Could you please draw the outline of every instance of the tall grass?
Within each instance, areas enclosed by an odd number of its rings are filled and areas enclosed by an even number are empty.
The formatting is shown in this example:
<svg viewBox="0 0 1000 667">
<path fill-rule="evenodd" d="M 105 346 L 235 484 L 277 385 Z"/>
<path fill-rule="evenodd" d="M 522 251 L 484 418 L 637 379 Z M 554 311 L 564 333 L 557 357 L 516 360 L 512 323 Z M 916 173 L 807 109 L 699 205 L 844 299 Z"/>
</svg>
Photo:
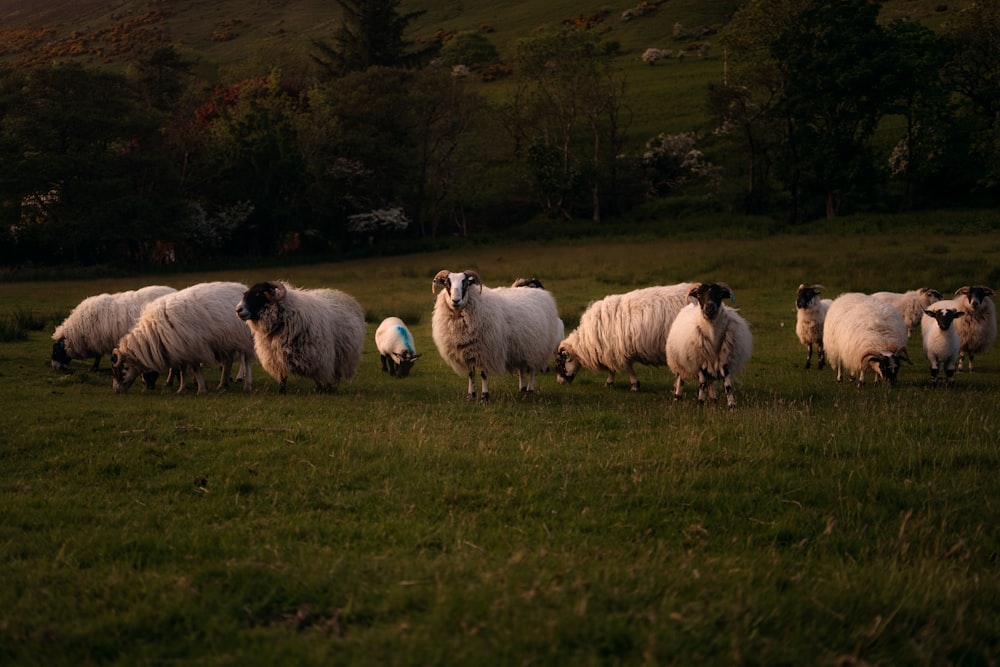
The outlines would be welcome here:
<svg viewBox="0 0 1000 667">
<path fill-rule="evenodd" d="M 959 375 L 954 389 L 931 388 L 917 339 L 897 388 L 838 386 L 831 371 L 803 370 L 805 351 L 794 337 L 794 294 L 799 282 L 824 282 L 831 292 L 933 286 L 943 290 L 987 280 L 1000 255 L 996 231 L 969 235 L 813 234 L 722 240 L 713 237 L 480 248 L 338 264 L 176 276 L 175 287 L 201 280 L 286 278 L 305 286 L 331 285 L 354 293 L 369 313 L 369 335 L 383 315 L 410 312 L 421 360 L 405 381 L 383 375 L 370 337 L 360 373 L 335 395 L 316 395 L 309 380 L 291 380 L 287 396 L 256 366 L 254 392 L 177 396 L 165 390 L 114 395 L 108 371 L 57 373 L 49 369 L 47 330 L 0 346 L 0 430 L 0 661 L 15 664 L 203 663 L 218 664 L 992 664 L 998 660 L 998 467 L 1000 363 L 995 350 L 977 358 L 977 372 Z M 602 295 L 661 281 L 727 279 L 755 334 L 755 354 L 737 384 L 738 410 L 671 399 L 668 371 L 641 366 L 642 392 L 605 388 L 603 375 L 583 372 L 569 388 L 544 374 L 533 397 L 517 394 L 515 378 L 495 378 L 489 406 L 464 401 L 465 383 L 438 358 L 430 337 L 431 278 L 440 268 L 473 267 L 493 286 L 535 274 L 553 291 L 567 320 Z M 67 311 L 98 284 L 0 284 L 0 311 L 41 302 Z M 113 290 L 140 286 L 125 279 Z"/>
</svg>

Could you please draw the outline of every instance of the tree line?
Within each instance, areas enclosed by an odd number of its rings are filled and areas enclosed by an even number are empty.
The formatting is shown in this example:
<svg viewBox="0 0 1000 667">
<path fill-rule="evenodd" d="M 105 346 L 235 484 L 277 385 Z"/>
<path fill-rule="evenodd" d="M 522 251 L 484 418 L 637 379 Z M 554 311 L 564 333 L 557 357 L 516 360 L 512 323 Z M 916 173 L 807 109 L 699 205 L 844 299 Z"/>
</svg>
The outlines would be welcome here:
<svg viewBox="0 0 1000 667">
<path fill-rule="evenodd" d="M 408 25 L 418 14 L 400 14 L 397 0 L 336 0 L 345 14 L 342 28 L 326 42 L 314 42 L 315 75 L 293 81 L 277 69 L 234 82 L 205 82 L 172 46 L 160 46 L 132 62 L 123 74 L 66 63 L 0 73 L 0 262 L 150 265 L 165 262 L 203 262 L 231 256 L 272 257 L 294 253 L 337 254 L 353 247 L 502 230 L 534 217 L 604 223 L 652 200 L 683 197 L 720 210 L 772 215 L 796 222 L 866 210 L 891 210 L 975 203 L 996 206 L 1000 175 L 1000 8 L 989 2 L 975 3 L 936 33 L 914 22 L 880 23 L 878 4 L 862 0 L 746 0 L 719 36 L 727 61 L 726 80 L 706 87 L 706 125 L 678 135 L 638 137 L 630 129 L 628 82 L 616 62 L 620 47 L 586 25 L 546 26 L 519 40 L 501 57 L 481 32 L 419 45 L 405 39 Z M 480 83 L 499 75 L 499 84 Z"/>
</svg>

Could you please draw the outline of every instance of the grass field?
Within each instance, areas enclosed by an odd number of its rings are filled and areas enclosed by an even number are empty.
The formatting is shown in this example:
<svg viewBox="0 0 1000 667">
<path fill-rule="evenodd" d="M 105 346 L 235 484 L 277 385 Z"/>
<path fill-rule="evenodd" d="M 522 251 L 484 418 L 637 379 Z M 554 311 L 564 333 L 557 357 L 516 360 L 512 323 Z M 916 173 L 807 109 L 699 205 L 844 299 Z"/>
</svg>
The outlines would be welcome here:
<svg viewBox="0 0 1000 667">
<path fill-rule="evenodd" d="M 646 664 L 990 665 L 998 662 L 999 428 L 1000 352 L 992 350 L 951 389 L 933 388 L 915 336 L 898 387 L 837 385 L 831 370 L 807 370 L 794 331 L 794 295 L 799 282 L 823 282 L 832 296 L 844 291 L 1000 283 L 1000 229 L 985 217 L 975 231 L 944 233 L 954 218 L 943 216 L 919 233 L 878 231 L 878 221 L 845 221 L 846 231 L 762 236 L 730 229 L 620 241 L 484 247 L 335 264 L 79 282 L 0 283 L 0 317 L 17 312 L 48 323 L 25 340 L 0 346 L 0 664 L 149 664 L 553 665 Z M 518 395 L 515 376 L 493 380 L 491 405 L 465 402 L 465 381 L 445 366 L 430 341 L 431 278 L 439 269 L 472 268 L 491 286 L 534 274 L 555 294 L 569 329 L 590 300 L 648 284 L 723 279 L 737 291 L 736 305 L 753 326 L 756 352 L 737 384 L 738 409 L 672 400 L 667 369 L 640 367 L 641 393 L 630 393 L 624 378 L 609 391 L 602 375 L 583 372 L 570 387 L 544 374 L 533 396 Z M 113 395 L 107 364 L 96 374 L 79 361 L 70 375 L 49 369 L 50 329 L 84 295 L 160 282 L 181 286 L 218 278 L 245 282 L 284 277 L 303 286 L 335 286 L 355 295 L 368 312 L 369 336 L 361 371 L 335 395 L 316 395 L 309 380 L 292 379 L 287 395 L 257 366 L 253 391 L 178 396 L 164 390 Z M 423 357 L 405 381 L 382 375 L 371 337 L 379 319 L 394 313 L 409 321 Z"/>
</svg>

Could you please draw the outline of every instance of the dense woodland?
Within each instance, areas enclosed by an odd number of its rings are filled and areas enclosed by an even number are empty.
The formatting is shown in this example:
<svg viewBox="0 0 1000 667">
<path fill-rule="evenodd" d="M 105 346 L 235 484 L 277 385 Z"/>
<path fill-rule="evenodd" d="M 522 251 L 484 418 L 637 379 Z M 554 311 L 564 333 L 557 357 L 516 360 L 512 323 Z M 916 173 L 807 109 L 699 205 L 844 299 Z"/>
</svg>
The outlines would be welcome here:
<svg viewBox="0 0 1000 667">
<path fill-rule="evenodd" d="M 519 224 L 560 220 L 587 225 L 628 225 L 630 212 L 671 200 L 671 209 L 766 215 L 791 224 L 854 213 L 963 206 L 997 207 L 1000 190 L 1000 4 L 985 1 L 972 4 L 936 31 L 912 21 L 881 21 L 879 4 L 863 0 L 746 0 L 712 40 L 727 55 L 726 79 L 704 87 L 705 126 L 676 135 L 638 136 L 631 129 L 626 79 L 614 63 L 619 45 L 600 29 L 603 14 L 540 27 L 501 53 L 485 29 L 417 42 L 407 37 L 414 15 L 401 12 L 398 0 L 336 0 L 345 17 L 338 31 L 312 44 L 310 77 L 274 69 L 234 81 L 207 80 L 153 27 L 142 22 L 143 48 L 130 50 L 127 68 L 87 66 L 68 58 L 18 64 L 0 73 L 0 265 L 55 264 L 142 266 L 301 254 L 333 257 L 356 248 L 384 249 L 414 240 L 501 233 Z M 699 58 L 696 38 L 679 54 L 647 53 L 650 64 L 664 56 Z"/>
</svg>

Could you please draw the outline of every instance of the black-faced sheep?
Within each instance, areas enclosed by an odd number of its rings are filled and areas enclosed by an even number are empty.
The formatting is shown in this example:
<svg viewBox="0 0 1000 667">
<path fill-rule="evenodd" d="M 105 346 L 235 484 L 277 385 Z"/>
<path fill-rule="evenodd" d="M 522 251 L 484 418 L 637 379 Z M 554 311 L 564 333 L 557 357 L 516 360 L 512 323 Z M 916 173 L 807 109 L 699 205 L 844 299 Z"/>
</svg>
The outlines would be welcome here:
<svg viewBox="0 0 1000 667">
<path fill-rule="evenodd" d="M 961 348 L 960 338 L 953 323 L 959 318 L 964 317 L 965 313 L 957 309 L 955 301 L 938 301 L 925 311 L 921 321 L 922 342 L 923 350 L 930 364 L 931 382 L 937 383 L 939 369 L 944 368 L 947 384 L 953 383 Z"/>
<path fill-rule="evenodd" d="M 934 303 L 942 299 L 942 293 L 932 288 L 923 287 L 918 289 L 910 290 L 902 293 L 885 291 L 876 292 L 870 295 L 884 301 L 896 308 L 902 314 L 908 331 L 921 322 L 924 311 Z"/>
<path fill-rule="evenodd" d="M 668 333 L 676 316 L 687 303 L 687 295 L 693 284 L 682 283 L 677 285 L 647 287 L 620 294 L 609 295 L 588 305 L 580 319 L 579 326 L 560 343 L 556 356 L 557 378 L 561 384 L 571 383 L 581 368 L 599 372 L 607 372 L 606 385 L 612 386 L 617 373 L 624 370 L 629 375 L 632 391 L 638 391 L 641 385 L 632 365 L 636 362 L 656 367 L 667 365 L 665 346 Z"/>
<path fill-rule="evenodd" d="M 66 369 L 72 359 L 94 358 L 91 371 L 98 371 L 101 357 L 105 354 L 110 354 L 122 336 L 126 334 L 136 322 L 144 305 L 152 300 L 177 290 L 167 286 L 154 285 L 138 289 L 110 294 L 106 293 L 89 297 L 80 302 L 54 331 L 51 362 L 54 369 Z"/>
<path fill-rule="evenodd" d="M 468 378 L 467 398 L 475 399 L 475 376 L 478 369 L 481 378 L 482 400 L 489 401 L 488 377 L 494 374 L 518 372 L 521 392 L 534 392 L 535 373 L 546 368 L 558 343 L 562 324 L 559 318 L 555 300 L 551 293 L 541 288 L 507 287 L 485 288 L 477 272 L 470 270 L 459 273 L 442 270 L 433 278 L 432 291 L 443 288 L 436 298 L 432 317 L 432 334 L 438 352 L 457 374 Z"/>
<path fill-rule="evenodd" d="M 716 400 L 714 381 L 722 380 L 729 408 L 737 406 L 731 380 L 752 356 L 753 341 L 749 326 L 736 310 L 725 305 L 723 300 L 735 298 L 732 289 L 725 283 L 695 284 L 688 292 L 689 303 L 677 315 L 667 337 L 666 348 L 667 364 L 676 377 L 674 388 L 674 399 L 681 399 L 683 381 L 697 377 L 699 382 L 698 400 L 703 403 L 707 397 Z"/>
<path fill-rule="evenodd" d="M 992 298 L 994 291 L 990 287 L 979 285 L 975 286 L 964 286 L 956 290 L 954 300 L 959 310 L 965 313 L 964 317 L 954 323 L 961 342 L 961 350 L 958 368 L 962 369 L 964 358 L 968 356 L 968 371 L 973 372 L 973 356 L 987 352 L 996 340 L 997 334 L 996 309 Z"/>
<path fill-rule="evenodd" d="M 382 371 L 399 378 L 407 377 L 415 362 L 421 355 L 416 352 L 413 336 L 401 318 L 395 317 L 387 317 L 380 323 L 375 333 L 375 343 L 380 355 Z"/>
<path fill-rule="evenodd" d="M 218 388 L 223 390 L 229 383 L 231 366 L 235 361 L 240 364 L 244 391 L 250 391 L 252 384 L 253 338 L 247 326 L 232 314 L 232 304 L 240 298 L 246 286 L 233 282 L 208 282 L 194 285 L 152 301 L 144 307 L 136 324 L 121 338 L 112 354 L 113 387 L 118 394 L 127 391 L 139 375 L 151 371 L 160 372 L 176 368 L 182 371 L 179 393 L 186 391 L 183 370 L 191 368 L 196 379 L 199 395 L 207 391 L 202 369 L 203 364 L 222 364 L 222 375 Z"/>
<path fill-rule="evenodd" d="M 823 346 L 823 331 L 826 314 L 833 299 L 820 299 L 820 292 L 825 289 L 822 285 L 807 286 L 800 284 L 797 294 L 796 303 L 796 333 L 800 343 L 807 346 L 808 350 L 805 368 L 810 369 L 814 345 L 817 349 L 818 355 L 817 369 L 822 369 L 825 364 L 825 354 Z"/>
<path fill-rule="evenodd" d="M 249 288 L 237 301 L 236 314 L 247 322 L 252 332 L 257 357 L 265 371 L 280 382 L 279 393 L 285 393 L 289 375 L 297 375 L 314 380 L 318 392 L 331 392 L 337 389 L 341 380 L 353 378 L 360 364 L 365 333 L 364 312 L 353 297 L 341 291 L 332 289 L 300 289 L 284 282 L 260 282 Z"/>
<path fill-rule="evenodd" d="M 876 375 L 876 379 L 883 378 L 891 385 L 895 385 L 902 360 L 909 362 L 907 350 L 908 333 L 903 316 L 900 311 L 884 301 L 862 293 L 846 293 L 837 297 L 830 306 L 824 327 L 824 345 L 829 362 L 837 372 L 837 381 L 842 382 L 844 370 L 857 379 L 858 386 L 864 386 L 865 372 L 870 368 Z"/>
</svg>

